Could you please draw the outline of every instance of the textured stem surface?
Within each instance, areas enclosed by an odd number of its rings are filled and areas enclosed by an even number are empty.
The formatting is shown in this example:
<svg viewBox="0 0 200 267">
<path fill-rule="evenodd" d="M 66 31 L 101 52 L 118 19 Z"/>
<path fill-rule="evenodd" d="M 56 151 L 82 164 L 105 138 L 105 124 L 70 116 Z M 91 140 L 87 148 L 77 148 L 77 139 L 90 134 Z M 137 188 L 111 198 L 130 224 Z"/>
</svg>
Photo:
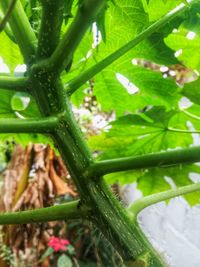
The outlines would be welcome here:
<svg viewBox="0 0 200 267">
<path fill-rule="evenodd" d="M 43 12 L 36 59 L 35 46 L 36 39 L 19 0 L 10 19 L 10 24 L 20 48 L 29 67 L 27 72 L 28 80 L 28 91 L 34 97 L 43 118 L 28 120 L 0 120 L 0 131 L 5 132 L 40 132 L 49 133 L 62 156 L 71 176 L 77 187 L 80 197 L 80 202 L 75 202 L 39 210 L 22 212 L 14 214 L 0 214 L 0 223 L 24 223 L 37 222 L 84 216 L 95 224 L 119 252 L 128 266 L 155 267 L 161 267 L 165 266 L 161 258 L 153 248 L 139 227 L 136 221 L 131 221 L 126 211 L 109 189 L 101 175 L 113 172 L 140 168 L 159 167 L 188 162 L 195 162 L 200 160 L 200 147 L 184 149 L 133 157 L 95 162 L 73 115 L 70 102 L 65 93 L 60 77 L 60 72 L 70 65 L 75 51 L 81 41 L 89 26 L 94 22 L 96 17 L 106 4 L 106 0 L 87 0 L 79 1 L 78 12 L 61 41 L 59 41 L 60 31 L 63 18 L 63 0 L 42 0 Z M 183 4 L 162 18 L 140 34 L 136 38 L 84 73 L 69 84 L 70 94 L 86 81 L 116 60 L 129 50 L 186 9 L 186 5 Z M 8 90 L 14 88 L 13 83 L 4 79 L 4 83 Z M 17 80 L 23 90 L 27 85 L 27 80 Z M 6 0 L 3 5 L 6 9 L 10 1 Z M 168 192 L 168 197 L 174 194 Z M 152 204 L 155 199 L 150 199 Z M 198 2 L 194 0 L 190 3 Z"/>
<path fill-rule="evenodd" d="M 138 263 L 147 264 L 148 267 L 165 266 L 161 259 L 152 247 L 136 223 L 132 223 L 128 217 L 126 211 L 121 205 L 108 188 L 101 176 L 95 177 L 86 172 L 93 163 L 93 159 L 72 113 L 70 103 L 63 101 L 63 98 L 56 98 L 53 92 L 63 92 L 64 89 L 59 80 L 52 81 L 48 79 L 46 81 L 46 75 L 42 76 L 39 74 L 41 73 L 40 69 L 34 69 L 32 76 L 32 84 L 36 85 L 32 89 L 33 94 L 36 98 L 42 114 L 46 116 L 50 113 L 55 114 L 60 108 L 59 119 L 59 123 L 51 136 L 56 146 L 59 150 L 78 189 L 81 199 L 81 204 L 87 206 L 91 210 L 87 218 L 92 221 L 102 232 L 119 252 L 125 260 L 134 264 Z M 52 87 L 52 94 L 54 97 L 47 93 Z M 41 85 L 46 83 L 45 88 Z M 46 84 L 48 80 L 50 84 Z M 42 90 L 44 93 L 40 94 Z"/>
<path fill-rule="evenodd" d="M 37 56 L 38 59 L 44 59 L 50 56 L 51 56 L 55 49 L 59 40 L 60 35 L 60 31 L 63 19 L 64 4 L 64 0 L 52 0 L 48 1 L 44 0 L 41 0 L 42 6 L 42 18 L 38 43 Z"/>
</svg>

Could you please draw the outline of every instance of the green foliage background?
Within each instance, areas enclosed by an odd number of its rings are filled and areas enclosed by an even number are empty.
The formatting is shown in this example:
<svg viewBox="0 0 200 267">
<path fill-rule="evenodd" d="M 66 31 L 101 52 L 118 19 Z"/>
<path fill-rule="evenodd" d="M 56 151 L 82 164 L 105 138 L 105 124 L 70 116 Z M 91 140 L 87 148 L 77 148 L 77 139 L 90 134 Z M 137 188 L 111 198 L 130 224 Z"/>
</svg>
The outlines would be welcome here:
<svg viewBox="0 0 200 267">
<path fill-rule="evenodd" d="M 188 121 L 198 133 L 200 129 L 200 95 L 199 90 L 200 52 L 200 3 L 197 3 L 185 13 L 173 20 L 146 39 L 114 63 L 91 79 L 94 84 L 93 91 L 102 112 L 113 112 L 116 118 L 111 124 L 110 130 L 104 131 L 99 135 L 91 137 L 87 140 L 94 151 L 99 151 L 99 159 L 104 159 L 145 154 L 181 147 L 188 147 L 193 145 L 193 137 L 189 130 Z M 133 39 L 139 33 L 179 4 L 186 1 L 174 0 L 116 0 L 107 2 L 107 6 L 99 16 L 96 23 L 100 33 L 96 37 L 91 28 L 85 36 L 74 56 L 71 71 L 62 73 L 62 81 L 67 85 L 69 81 L 119 48 L 127 42 Z M 138 188 L 146 195 L 165 190 L 171 187 L 164 178 L 167 176 L 172 178 L 176 186 L 191 184 L 190 173 L 200 173 L 199 166 L 192 164 L 175 167 L 137 171 L 131 171 L 108 175 L 106 180 L 112 183 L 118 181 L 122 184 L 138 181 Z M 29 94 L 13 93 L 2 88 L 0 92 L 0 117 L 22 117 L 26 118 L 40 115 L 35 102 Z M 14 72 L 16 66 L 23 63 L 23 58 L 8 25 L 4 32 L 0 34 L 0 55 L 9 68 L 11 74 L 18 76 L 27 74 Z M 170 67 L 176 64 L 180 64 L 191 70 L 196 80 L 194 81 L 188 77 L 189 82 L 182 86 L 178 85 L 171 77 L 164 78 L 161 72 L 137 65 L 133 65 L 132 60 L 135 58 Z M 38 0 L 30 1 L 23 0 L 22 2 L 34 30 L 38 35 L 38 27 L 41 16 L 41 8 Z M 90 84 L 86 83 L 72 95 L 73 104 L 79 108 L 83 102 Z M 15 135 L 15 140 L 24 144 L 30 141 L 48 142 L 47 137 L 35 135 L 19 135 Z M 137 93 L 131 95 L 117 78 L 117 74 L 121 74 L 139 89 Z M 194 193 L 186 197 L 190 204 L 200 203 L 199 193 Z M 70 21 L 81 1 L 74 1 L 73 5 L 72 14 L 65 14 L 65 19 Z M 191 105 L 183 110 L 180 106 L 180 101 L 185 96 L 191 101 Z M 63 23 L 63 32 L 70 26 Z M 2 140 L 9 138 L 9 135 L 1 135 Z M 193 31 L 193 38 L 188 38 L 188 34 Z M 180 129 L 180 132 L 173 131 L 169 128 Z M 94 47 L 95 39 L 100 43 Z M 178 57 L 174 56 L 176 51 L 180 52 Z"/>
</svg>

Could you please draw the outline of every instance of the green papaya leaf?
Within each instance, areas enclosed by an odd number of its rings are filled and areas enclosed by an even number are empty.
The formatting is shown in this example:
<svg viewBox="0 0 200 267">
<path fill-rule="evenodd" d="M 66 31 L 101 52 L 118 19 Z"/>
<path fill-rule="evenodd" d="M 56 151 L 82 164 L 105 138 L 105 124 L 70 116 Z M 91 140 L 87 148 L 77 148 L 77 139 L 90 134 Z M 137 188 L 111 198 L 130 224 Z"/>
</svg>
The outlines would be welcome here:
<svg viewBox="0 0 200 267">
<path fill-rule="evenodd" d="M 191 100 L 192 102 L 197 104 L 200 105 L 200 80 L 199 77 L 196 81 L 189 83 L 185 84 L 185 85 L 182 92 L 184 96 L 185 96 Z"/>
<path fill-rule="evenodd" d="M 7 66 L 12 74 L 17 66 L 18 65 L 23 63 L 23 59 L 20 51 L 19 48 L 16 43 L 13 42 L 6 34 L 7 33 L 2 32 L 0 35 L 0 44 L 2 44 L 4 45 L 1 45 L 0 54 L 0 58 L 1 56 Z"/>
<path fill-rule="evenodd" d="M 192 164 L 188 165 L 180 165 L 176 167 L 164 168 L 164 170 L 161 168 L 156 168 L 145 171 L 143 176 L 139 177 L 138 182 L 138 187 L 142 192 L 144 196 L 157 193 L 161 191 L 165 191 L 170 189 L 171 185 L 169 184 L 165 178 L 166 177 L 167 177 L 171 178 L 173 182 L 175 187 L 179 187 L 189 185 L 193 183 L 191 176 L 193 174 L 199 175 L 200 171 L 200 167 L 197 165 Z M 200 203 L 200 193 L 198 192 L 194 192 L 196 193 L 191 193 L 184 196 L 184 197 L 188 202 L 191 205 L 195 205 Z"/>
<path fill-rule="evenodd" d="M 165 43 L 175 51 L 179 60 L 187 67 L 195 70 L 195 69 L 199 70 L 200 68 L 200 56 L 198 52 L 200 48 L 200 37 L 197 33 L 191 32 L 183 28 L 179 28 L 178 30 L 171 34 L 166 38 L 165 39 Z"/>
<path fill-rule="evenodd" d="M 122 117 L 111 123 L 112 128 L 98 136 L 92 137 L 89 139 L 89 143 L 93 150 L 102 152 L 99 158 L 107 159 L 144 154 L 147 153 L 151 153 L 179 147 L 186 147 L 192 144 L 193 142 L 192 134 L 188 133 L 183 133 L 171 131 L 169 129 L 174 127 L 184 130 L 189 130 L 187 124 L 188 117 L 175 110 L 166 111 L 165 107 L 154 107 L 140 114 L 130 114 Z"/>
</svg>

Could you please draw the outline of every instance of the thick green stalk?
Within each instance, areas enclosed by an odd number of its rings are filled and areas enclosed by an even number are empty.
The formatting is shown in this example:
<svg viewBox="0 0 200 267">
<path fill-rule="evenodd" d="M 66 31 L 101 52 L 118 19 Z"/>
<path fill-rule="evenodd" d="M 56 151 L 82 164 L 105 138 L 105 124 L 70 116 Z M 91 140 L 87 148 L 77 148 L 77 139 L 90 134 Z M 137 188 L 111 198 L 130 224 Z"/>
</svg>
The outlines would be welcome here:
<svg viewBox="0 0 200 267">
<path fill-rule="evenodd" d="M 151 195 L 137 200 L 131 205 L 127 208 L 127 212 L 128 211 L 130 215 L 132 220 L 136 220 L 139 213 L 140 212 L 147 207 L 157 203 L 163 201 L 179 196 L 190 193 L 195 192 L 200 190 L 200 183 L 196 183 L 194 184 L 193 184 L 170 190 L 163 192 Z"/>
<path fill-rule="evenodd" d="M 185 11 L 188 7 L 189 6 L 185 4 L 181 4 L 173 10 L 151 25 L 132 40 L 111 54 L 107 57 L 88 69 L 77 77 L 73 79 L 66 84 L 66 88 L 68 93 L 68 95 L 70 95 L 83 85 L 86 82 L 92 78 L 98 73 L 110 65 L 115 61 L 121 57 L 126 53 L 145 39 L 172 20 L 172 19 L 176 17 Z M 191 5 L 197 2 L 197 0 L 192 0 L 190 4 Z"/>
<path fill-rule="evenodd" d="M 12 0 L 12 1 L 4 17 L 0 23 L 0 32 L 3 31 L 9 19 L 15 5 L 17 0 Z"/>
<path fill-rule="evenodd" d="M 80 8 L 76 17 L 63 39 L 59 44 L 49 60 L 45 60 L 31 67 L 28 73 L 29 77 L 28 87 L 28 91 L 34 96 L 37 103 L 43 116 L 49 118 L 57 118 L 50 128 L 50 134 L 61 154 L 67 166 L 71 176 L 76 184 L 81 198 L 78 208 L 88 207 L 89 211 L 87 218 L 93 222 L 105 235 L 121 254 L 126 262 L 131 266 L 163 267 L 165 265 L 150 244 L 140 229 L 136 222 L 132 223 L 128 217 L 125 210 L 113 195 L 100 175 L 93 175 L 93 172 L 87 171 L 94 165 L 92 156 L 81 133 L 71 110 L 70 104 L 65 97 L 64 90 L 59 77 L 58 73 L 70 63 L 73 54 L 89 25 L 98 12 L 103 8 L 105 1 L 95 0 L 97 1 L 85 0 Z M 44 33 L 45 27 L 41 28 L 41 37 Z M 51 43 L 49 47 L 53 46 L 53 40 L 49 39 Z M 49 121 L 45 128 L 50 126 Z M 44 220 L 48 219 L 52 220 L 52 216 Z M 19 129 L 23 130 L 22 124 Z"/>
<path fill-rule="evenodd" d="M 85 171 L 91 163 L 91 156 L 84 152 L 82 140 L 79 132 L 75 132 L 71 125 L 75 124 L 74 118 L 67 112 L 61 127 L 55 131 L 53 138 L 59 149 L 77 186 L 83 203 L 90 207 L 92 211 L 89 217 L 95 224 L 105 235 L 121 254 L 126 261 L 132 260 L 136 263 L 140 256 L 147 255 L 149 260 L 150 258 L 154 265 L 148 265 L 151 266 L 163 266 L 157 254 L 153 250 L 149 243 L 139 228 L 137 224 L 132 224 L 127 217 L 125 212 L 118 201 L 117 201 L 108 188 L 101 177 L 95 177 L 87 175 L 84 175 Z"/>
<path fill-rule="evenodd" d="M 105 5 L 105 0 L 85 0 L 80 2 L 77 14 L 65 35 L 63 37 L 56 49 L 49 60 L 45 63 L 46 67 L 52 71 L 58 72 L 64 70 L 70 63 L 72 61 L 73 55 L 88 28 L 94 20 L 96 16 L 101 10 Z"/>
<path fill-rule="evenodd" d="M 19 1 L 11 17 L 10 24 L 24 56 L 26 63 L 30 63 L 28 74 L 28 91 L 34 96 L 37 103 L 44 118 L 29 120 L 2 120 L 2 131 L 37 131 L 48 132 L 60 152 L 77 187 L 81 198 L 81 202 L 62 205 L 34 211 L 27 211 L 14 214 L 5 214 L 0 216 L 0 220 L 3 224 L 8 223 L 23 223 L 34 222 L 62 219 L 66 217 L 75 218 L 79 215 L 77 211 L 95 224 L 101 230 L 130 266 L 155 267 L 161 267 L 165 266 L 158 254 L 156 253 L 144 235 L 136 222 L 132 223 L 128 217 L 125 210 L 113 195 L 101 176 L 103 173 L 100 169 L 103 165 L 103 171 L 116 170 L 118 163 L 122 169 L 129 168 L 133 162 L 139 164 L 140 160 L 134 158 L 114 160 L 110 162 L 111 170 L 107 161 L 94 163 L 93 158 L 74 118 L 69 101 L 65 96 L 65 92 L 60 79 L 59 74 L 65 67 L 69 65 L 76 49 L 89 26 L 104 6 L 106 2 L 105 0 L 82 0 L 77 15 L 55 50 L 54 49 L 58 41 L 59 33 L 54 32 L 56 28 L 52 28 L 52 35 L 48 32 L 48 42 L 44 38 L 46 28 L 44 19 L 46 15 L 50 21 L 50 14 L 43 13 L 43 20 L 40 33 L 37 63 L 32 67 L 35 50 L 32 42 L 35 38 L 26 16 L 21 6 Z M 135 40 L 117 52 L 98 67 L 98 72 L 118 58 L 127 51 L 131 49 L 137 42 L 141 41 L 153 32 L 185 9 L 184 4 L 172 13 L 161 19 L 161 21 L 153 25 Z M 146 155 L 148 164 L 159 164 L 163 167 L 163 162 L 158 159 L 162 156 L 164 160 L 164 165 L 168 162 L 173 163 L 169 159 L 169 152 L 165 152 L 165 156 L 157 154 L 157 159 L 151 159 L 150 155 Z M 180 153 L 176 152 L 178 158 L 181 162 L 184 161 L 183 150 Z M 50 47 L 47 52 L 43 50 L 44 43 Z M 59 32 L 61 20 L 53 22 L 58 23 L 56 26 Z M 196 148 L 194 155 L 196 160 L 198 152 Z M 46 58 L 53 52 L 50 59 Z M 43 0 L 43 5 L 48 3 Z M 50 5 L 51 0 L 46 0 Z M 55 12 L 61 12 L 57 8 Z M 177 162 L 174 156 L 173 162 Z"/>
<path fill-rule="evenodd" d="M 14 34 L 16 40 L 19 46 L 24 57 L 25 63 L 29 65 L 31 63 L 35 60 L 35 46 L 37 42 L 36 37 L 30 25 L 27 17 L 22 6 L 21 2 L 18 0 L 16 3 L 11 15 L 9 19 L 9 23 Z M 0 1 L 0 3 L 5 13 L 9 7 L 11 0 L 2 0 L 4 1 Z"/>
<path fill-rule="evenodd" d="M 40 118 L 22 119 L 0 119 L 0 133 L 48 133 L 53 132 L 58 123 L 58 118 L 56 117 L 48 117 L 44 118 Z"/>
<path fill-rule="evenodd" d="M 93 177 L 88 175 L 84 175 L 85 171 L 91 163 L 90 163 L 92 159 L 85 150 L 83 141 L 79 133 L 74 131 L 74 118 L 67 113 L 63 119 L 62 124 L 54 133 L 53 138 L 76 184 L 80 194 L 82 202 L 91 208 L 91 212 L 88 218 L 94 222 L 96 226 L 100 229 L 113 245 L 121 254 L 126 261 L 132 260 L 137 263 L 139 256 L 148 255 L 148 260 L 155 264 L 150 266 L 163 266 L 157 254 L 153 250 L 151 246 L 139 228 L 137 223 L 131 224 L 124 210 L 112 194 L 101 177 Z"/>
<path fill-rule="evenodd" d="M 108 160 L 104 160 L 99 162 L 95 162 L 92 167 L 85 172 L 92 173 L 95 175 L 103 175 L 111 173 L 129 170 L 138 169 L 142 169 L 156 167 L 168 167 L 184 163 L 192 163 L 200 161 L 200 146 L 191 147 L 182 149 L 171 150 L 164 152 L 155 153 L 137 156 L 121 158 Z"/>
<path fill-rule="evenodd" d="M 76 17 L 63 38 L 50 58 L 31 67 L 28 73 L 29 77 L 28 90 L 34 97 L 40 109 L 42 115 L 48 120 L 57 117 L 52 121 L 52 126 L 49 128 L 50 122 L 48 121 L 46 125 L 40 121 L 41 127 L 49 129 L 50 135 L 58 148 L 79 191 L 81 201 L 78 206 L 79 209 L 86 207 L 90 210 L 86 217 L 93 222 L 101 230 L 130 266 L 162 267 L 165 266 L 158 254 L 154 250 L 144 235 L 136 222 L 132 223 L 128 217 L 125 210 L 113 195 L 105 183 L 101 175 L 89 171 L 91 166 L 95 167 L 92 156 L 80 131 L 72 112 L 68 99 L 65 98 L 64 89 L 59 78 L 58 73 L 66 67 L 72 59 L 73 54 L 87 29 L 93 19 L 105 4 L 105 0 L 85 0 L 80 8 Z M 27 218 L 31 215 L 24 212 L 21 219 Z M 27 124 L 27 122 L 19 127 L 21 132 Z M 32 129 L 36 128 L 38 123 L 30 125 Z M 44 33 L 45 27 L 41 28 L 41 37 Z M 52 216 L 45 218 L 45 221 L 49 219 L 52 220 Z M 52 38 L 50 46 L 54 46 Z"/>
<path fill-rule="evenodd" d="M 151 267 L 160 267 L 165 266 L 144 235 L 137 224 L 130 221 L 125 210 L 112 194 L 101 177 L 94 177 L 86 172 L 86 171 L 93 162 L 92 156 L 87 147 L 71 110 L 70 104 L 65 102 L 62 98 L 59 98 L 61 102 L 59 104 L 55 96 L 53 98 L 47 93 L 52 84 L 54 88 L 53 91 L 60 92 L 65 91 L 58 78 L 54 82 L 49 80 L 47 76 L 40 76 L 40 70 L 34 67 L 31 78 L 34 85 L 34 87 L 30 88 L 36 98 L 42 114 L 45 116 L 50 112 L 54 115 L 60 107 L 59 118 L 59 123 L 57 127 L 54 131 L 51 136 L 60 152 L 76 185 L 80 195 L 82 205 L 86 205 L 91 210 L 87 218 L 92 221 L 104 234 L 126 261 L 131 261 L 136 266 L 137 263 Z M 42 86 L 45 82 L 46 86 Z M 44 93 L 41 93 L 43 89 Z"/>
<path fill-rule="evenodd" d="M 88 212 L 88 208 L 84 206 L 79 207 L 79 201 L 72 201 L 74 202 L 69 202 L 67 203 L 39 209 L 23 211 L 18 212 L 0 213 L 0 225 L 11 224 L 20 224 L 37 223 L 60 220 L 74 219 L 81 218 L 87 216 Z"/>
<path fill-rule="evenodd" d="M 19 78 L 7 76 L 0 76 L 0 88 L 2 89 L 6 89 L 16 91 L 26 91 L 28 79 L 26 78 Z"/>
<path fill-rule="evenodd" d="M 42 19 L 40 28 L 40 32 L 38 42 L 37 57 L 40 61 L 40 59 L 45 59 L 50 56 L 51 56 L 55 49 L 58 43 L 60 35 L 60 31 L 63 19 L 64 4 L 64 0 L 41 0 L 42 6 Z"/>
</svg>

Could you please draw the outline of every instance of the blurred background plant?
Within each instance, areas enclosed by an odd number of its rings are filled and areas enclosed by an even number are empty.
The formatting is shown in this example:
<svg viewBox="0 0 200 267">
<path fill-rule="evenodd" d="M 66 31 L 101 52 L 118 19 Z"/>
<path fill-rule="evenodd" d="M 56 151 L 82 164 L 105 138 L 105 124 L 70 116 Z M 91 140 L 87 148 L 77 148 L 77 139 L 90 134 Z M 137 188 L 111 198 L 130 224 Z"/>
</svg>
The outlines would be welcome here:
<svg viewBox="0 0 200 267">
<path fill-rule="evenodd" d="M 72 221 L 50 222 L 41 224 L 21 225 L 12 225 L 1 227 L 0 232 L 0 266 L 27 267 L 69 266 L 80 266 L 84 267 L 101 266 L 122 266 L 122 262 L 120 257 L 113 248 L 103 237 L 100 233 L 92 224 L 82 220 Z M 7 147 L 2 155 L 7 153 L 9 149 L 10 156 L 4 157 L 1 175 L 1 212 L 10 211 L 17 211 L 50 206 L 65 202 L 74 199 L 78 197 L 75 187 L 61 159 L 49 145 L 34 144 L 30 144 L 24 148 L 20 145 L 7 143 Z"/>
</svg>

